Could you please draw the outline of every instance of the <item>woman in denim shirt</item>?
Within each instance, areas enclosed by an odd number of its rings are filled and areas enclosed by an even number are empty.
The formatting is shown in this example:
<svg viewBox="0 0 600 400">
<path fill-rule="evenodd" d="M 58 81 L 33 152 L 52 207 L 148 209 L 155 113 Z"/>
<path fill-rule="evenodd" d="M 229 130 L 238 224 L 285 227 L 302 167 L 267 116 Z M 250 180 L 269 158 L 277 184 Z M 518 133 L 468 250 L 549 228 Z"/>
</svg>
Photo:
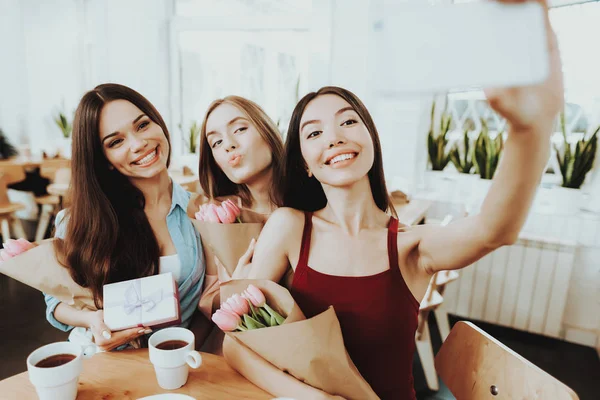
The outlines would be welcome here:
<svg viewBox="0 0 600 400">
<path fill-rule="evenodd" d="M 102 299 L 102 285 L 171 271 L 178 284 L 181 313 L 181 325 L 187 327 L 199 301 L 205 270 L 201 241 L 186 213 L 191 195 L 170 179 L 167 169 L 170 161 L 170 142 L 167 127 L 159 113 L 148 100 L 130 88 L 115 84 L 105 84 L 97 87 L 83 96 L 75 114 L 73 135 L 71 207 L 57 215 L 56 236 L 64 239 L 62 253 L 73 278 L 80 285 L 92 291 L 98 311 L 77 310 L 46 294 L 47 318 L 52 325 L 64 331 L 77 327 L 90 328 L 95 342 L 103 350 L 112 350 L 152 331 L 147 328 L 134 328 L 112 333 L 103 322 Z"/>
</svg>

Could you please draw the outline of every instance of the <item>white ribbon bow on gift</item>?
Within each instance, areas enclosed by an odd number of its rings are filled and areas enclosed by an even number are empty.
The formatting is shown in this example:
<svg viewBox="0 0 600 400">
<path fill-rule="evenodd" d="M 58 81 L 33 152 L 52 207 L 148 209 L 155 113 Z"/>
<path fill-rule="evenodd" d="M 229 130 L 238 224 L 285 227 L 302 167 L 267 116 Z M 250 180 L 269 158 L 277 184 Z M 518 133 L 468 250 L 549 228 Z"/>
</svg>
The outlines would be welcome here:
<svg viewBox="0 0 600 400">
<path fill-rule="evenodd" d="M 134 280 L 125 293 L 125 302 L 123 306 L 125 313 L 129 315 L 134 312 L 137 308 L 140 308 L 147 312 L 152 310 L 155 306 L 163 300 L 163 290 L 158 290 L 148 296 L 142 297 L 141 292 L 141 282 L 138 280 Z"/>
</svg>

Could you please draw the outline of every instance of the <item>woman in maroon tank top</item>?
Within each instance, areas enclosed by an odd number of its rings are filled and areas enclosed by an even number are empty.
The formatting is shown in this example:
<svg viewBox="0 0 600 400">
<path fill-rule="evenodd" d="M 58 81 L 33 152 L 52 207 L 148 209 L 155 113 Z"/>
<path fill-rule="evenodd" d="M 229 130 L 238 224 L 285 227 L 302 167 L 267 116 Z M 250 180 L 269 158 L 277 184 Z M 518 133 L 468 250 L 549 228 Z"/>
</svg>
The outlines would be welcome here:
<svg viewBox="0 0 600 400">
<path fill-rule="evenodd" d="M 307 317 L 312 317 L 333 305 L 340 322 L 347 350 L 358 369 L 382 399 L 415 399 L 411 367 L 419 301 L 423 297 L 432 274 L 438 271 L 465 267 L 497 248 L 515 241 L 524 222 L 549 155 L 549 141 L 554 119 L 562 104 L 562 82 L 556 43 L 551 40 L 552 58 L 550 78 L 540 86 L 495 91 L 489 95 L 490 104 L 507 119 L 511 128 L 494 181 L 479 213 L 446 226 L 422 226 L 398 231 L 398 221 L 388 215 L 390 206 L 383 173 L 381 146 L 375 126 L 366 108 L 354 94 L 341 88 L 326 87 L 304 96 L 293 112 L 286 139 L 286 170 L 284 186 L 284 207 L 274 212 L 265 226 L 256 246 L 250 277 L 279 281 L 290 264 L 296 271 L 291 292 Z M 249 379 L 271 393 L 299 398 L 327 398 L 326 394 L 316 391 L 264 362 L 260 371 L 243 363 L 244 357 L 237 356 L 245 350 L 229 339 L 225 344 L 225 354 L 231 364 Z"/>
</svg>

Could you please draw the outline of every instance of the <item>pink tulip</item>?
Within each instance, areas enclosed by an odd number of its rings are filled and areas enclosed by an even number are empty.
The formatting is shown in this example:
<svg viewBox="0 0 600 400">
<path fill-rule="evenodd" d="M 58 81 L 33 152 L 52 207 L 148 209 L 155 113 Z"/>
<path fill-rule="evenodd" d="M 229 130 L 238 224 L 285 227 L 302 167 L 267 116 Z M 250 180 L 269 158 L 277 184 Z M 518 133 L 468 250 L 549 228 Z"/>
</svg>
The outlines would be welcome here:
<svg viewBox="0 0 600 400">
<path fill-rule="evenodd" d="M 229 214 L 231 214 L 235 216 L 235 217 L 239 217 L 241 213 L 240 209 L 234 202 L 230 200 L 225 200 L 221 205 L 221 207 L 227 210 Z"/>
<path fill-rule="evenodd" d="M 250 301 L 255 307 L 261 307 L 265 305 L 266 301 L 264 294 L 257 287 L 253 285 L 249 285 L 247 289 L 243 292 L 243 297 Z"/>
<path fill-rule="evenodd" d="M 214 323 L 223 331 L 233 331 L 237 329 L 244 330 L 241 319 L 238 315 L 223 311 L 219 309 L 213 314 L 212 319 Z"/>
<path fill-rule="evenodd" d="M 225 207 L 221 206 L 220 207 L 216 207 L 216 209 L 215 210 L 222 224 L 230 224 L 235 222 L 237 217 L 233 214 L 229 213 L 229 212 Z"/>
<path fill-rule="evenodd" d="M 199 211 L 195 213 L 195 219 L 201 221 L 205 221 L 205 212 L 204 205 L 202 205 L 201 207 L 200 205 Z"/>
<path fill-rule="evenodd" d="M 3 249 L 1 250 L 0 251 L 0 262 L 3 261 L 5 261 L 13 257 L 14 256 L 10 255 L 6 252 L 7 251 Z"/>
<path fill-rule="evenodd" d="M 250 312 L 248 301 L 237 294 L 232 295 L 226 302 L 237 315 L 242 316 Z"/>
<path fill-rule="evenodd" d="M 222 303 L 220 309 L 226 312 L 231 313 L 238 315 L 236 311 L 233 309 L 232 305 L 226 301 Z"/>
<path fill-rule="evenodd" d="M 206 222 L 221 223 L 221 222 L 218 215 L 216 211 L 217 206 L 213 204 L 208 204 L 205 210 L 205 219 L 204 219 Z"/>
<path fill-rule="evenodd" d="M 34 247 L 33 244 L 24 239 L 12 240 L 14 239 L 10 239 L 5 243 L 3 245 L 6 253 L 11 256 L 16 256 Z"/>
</svg>

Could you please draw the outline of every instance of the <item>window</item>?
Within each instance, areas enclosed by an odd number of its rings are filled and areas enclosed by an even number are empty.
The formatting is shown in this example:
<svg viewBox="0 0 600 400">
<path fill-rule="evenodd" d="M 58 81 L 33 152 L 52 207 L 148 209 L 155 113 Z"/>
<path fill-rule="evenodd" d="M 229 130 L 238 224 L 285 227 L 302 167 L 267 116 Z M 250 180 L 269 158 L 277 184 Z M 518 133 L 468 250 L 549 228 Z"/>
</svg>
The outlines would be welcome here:
<svg viewBox="0 0 600 400">
<path fill-rule="evenodd" d="M 566 126 L 571 138 L 575 140 L 587 132 L 596 128 L 599 122 L 600 110 L 600 56 L 593 48 L 594 38 L 600 37 L 600 25 L 596 22 L 600 20 L 600 2 L 595 1 L 576 4 L 574 0 L 551 1 L 551 4 L 562 6 L 550 10 L 550 18 L 557 36 L 562 57 L 566 100 L 565 108 Z M 448 108 L 454 118 L 453 129 L 458 131 L 455 137 L 466 128 L 476 135 L 481 127 L 480 119 L 486 120 L 491 132 L 503 131 L 505 124 L 490 108 L 482 91 L 454 92 L 448 95 Z M 555 141 L 562 142 L 561 136 L 556 134 Z M 556 127 L 557 133 L 559 129 L 558 123 Z"/>
<path fill-rule="evenodd" d="M 309 17 L 311 10 L 312 1 L 232 0 L 178 0 L 175 4 L 175 15 L 172 20 L 171 33 L 172 109 L 175 120 L 174 125 L 180 124 L 185 128 L 193 121 L 201 121 L 208 106 L 214 100 L 232 94 L 245 97 L 259 104 L 283 131 L 287 125 L 298 96 L 303 87 L 308 68 Z"/>
</svg>

